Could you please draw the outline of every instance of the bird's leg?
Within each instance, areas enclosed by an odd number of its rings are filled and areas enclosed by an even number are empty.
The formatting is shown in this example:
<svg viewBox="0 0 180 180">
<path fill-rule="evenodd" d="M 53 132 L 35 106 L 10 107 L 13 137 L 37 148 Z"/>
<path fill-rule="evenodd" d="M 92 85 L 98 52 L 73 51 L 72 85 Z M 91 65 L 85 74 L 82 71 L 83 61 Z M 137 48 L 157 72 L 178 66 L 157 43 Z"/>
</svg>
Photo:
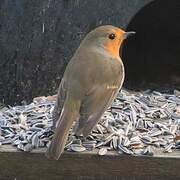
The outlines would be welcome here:
<svg viewBox="0 0 180 180">
<path fill-rule="evenodd" d="M 88 117 L 87 115 L 81 115 L 78 122 L 77 123 L 74 130 L 75 134 L 76 138 L 77 137 L 81 136 L 84 128 L 87 121 Z"/>
<path fill-rule="evenodd" d="M 90 134 L 93 129 L 99 121 L 88 121 L 85 127 L 84 128 L 82 133 L 85 138 Z"/>
</svg>

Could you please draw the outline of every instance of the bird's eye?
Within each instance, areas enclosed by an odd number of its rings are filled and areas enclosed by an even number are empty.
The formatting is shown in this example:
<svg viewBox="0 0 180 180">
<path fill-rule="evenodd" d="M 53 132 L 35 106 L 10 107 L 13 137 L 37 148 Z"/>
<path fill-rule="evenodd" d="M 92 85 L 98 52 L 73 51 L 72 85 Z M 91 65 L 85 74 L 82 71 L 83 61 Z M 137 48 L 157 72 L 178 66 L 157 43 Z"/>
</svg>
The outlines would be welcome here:
<svg viewBox="0 0 180 180">
<path fill-rule="evenodd" d="M 109 39 L 113 40 L 114 38 L 115 40 L 116 35 L 113 33 L 112 32 L 109 36 Z"/>
</svg>

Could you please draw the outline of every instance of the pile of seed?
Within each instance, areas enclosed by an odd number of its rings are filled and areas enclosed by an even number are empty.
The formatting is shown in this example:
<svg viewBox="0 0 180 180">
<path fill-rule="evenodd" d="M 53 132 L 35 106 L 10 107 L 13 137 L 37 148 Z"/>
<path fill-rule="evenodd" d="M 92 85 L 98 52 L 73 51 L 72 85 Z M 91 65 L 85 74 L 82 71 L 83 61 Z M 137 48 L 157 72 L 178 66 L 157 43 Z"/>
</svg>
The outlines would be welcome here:
<svg viewBox="0 0 180 180">
<path fill-rule="evenodd" d="M 82 137 L 75 137 L 71 129 L 68 141 L 66 145 L 66 150 L 79 152 L 87 150 L 93 150 L 98 148 L 99 155 L 103 155 L 107 153 L 107 151 L 113 150 L 119 153 L 132 154 L 153 155 L 155 148 L 163 152 L 172 152 L 173 149 L 180 149 L 180 92 L 175 89 L 174 94 L 167 94 L 149 90 L 141 92 L 131 92 L 123 89 L 118 95 L 111 107 L 106 111 L 100 121 L 89 136 L 85 139 Z M 0 109 L 0 145 L 11 144 L 24 151 L 30 151 L 35 148 L 45 147 L 49 146 L 53 133 L 51 130 L 52 122 L 52 112 L 55 102 L 54 98 L 48 97 L 42 97 L 38 98 L 35 98 L 33 102 L 28 105 L 11 107 Z"/>
</svg>

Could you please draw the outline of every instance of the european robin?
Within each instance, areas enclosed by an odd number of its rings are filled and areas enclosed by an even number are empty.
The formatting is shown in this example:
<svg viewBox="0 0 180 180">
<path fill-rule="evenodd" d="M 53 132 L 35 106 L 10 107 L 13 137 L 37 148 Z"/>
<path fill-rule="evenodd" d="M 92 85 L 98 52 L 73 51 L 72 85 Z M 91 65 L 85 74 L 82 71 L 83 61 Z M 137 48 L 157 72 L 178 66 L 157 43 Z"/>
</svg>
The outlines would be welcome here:
<svg viewBox="0 0 180 180">
<path fill-rule="evenodd" d="M 78 136 L 82 134 L 85 138 L 90 133 L 93 128 L 98 122 L 102 115 L 115 98 L 123 83 L 125 73 L 123 63 L 119 55 L 119 50 L 124 40 L 130 35 L 136 32 L 126 32 L 119 28 L 109 25 L 108 25 L 98 27 L 89 33 L 87 34 L 67 66 L 60 84 L 56 102 L 53 114 L 53 125 L 55 132 L 50 145 L 45 155 L 50 158 L 58 159 L 63 151 L 67 140 L 69 131 L 74 121 L 77 120 L 78 124 L 75 133 Z"/>
</svg>

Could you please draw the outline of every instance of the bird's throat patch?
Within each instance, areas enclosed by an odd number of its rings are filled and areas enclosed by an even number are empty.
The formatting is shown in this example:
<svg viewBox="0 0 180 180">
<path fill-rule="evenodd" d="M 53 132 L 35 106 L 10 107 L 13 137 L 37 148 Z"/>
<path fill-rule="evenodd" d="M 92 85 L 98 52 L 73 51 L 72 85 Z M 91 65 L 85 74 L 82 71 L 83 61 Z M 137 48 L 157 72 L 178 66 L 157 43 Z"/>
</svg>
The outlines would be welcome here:
<svg viewBox="0 0 180 180">
<path fill-rule="evenodd" d="M 115 42 L 117 41 L 113 42 L 109 41 L 105 44 L 105 49 L 107 50 L 109 54 L 115 58 L 119 58 L 119 42 Z"/>
</svg>

